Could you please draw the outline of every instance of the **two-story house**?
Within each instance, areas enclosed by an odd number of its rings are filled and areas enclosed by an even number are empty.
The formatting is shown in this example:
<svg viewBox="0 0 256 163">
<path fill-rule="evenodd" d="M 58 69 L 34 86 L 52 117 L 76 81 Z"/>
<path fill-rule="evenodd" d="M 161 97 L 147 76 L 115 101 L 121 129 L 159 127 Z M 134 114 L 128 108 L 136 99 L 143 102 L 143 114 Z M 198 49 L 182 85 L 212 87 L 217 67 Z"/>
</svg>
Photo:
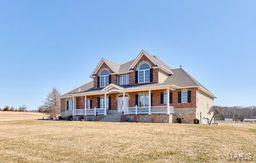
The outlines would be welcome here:
<svg viewBox="0 0 256 163">
<path fill-rule="evenodd" d="M 215 96 L 182 68 L 173 69 L 171 68 L 156 56 L 153 56 L 142 50 L 135 59 L 122 64 L 118 64 L 108 60 L 102 59 L 91 74 L 92 81 L 78 88 L 67 93 L 61 97 L 61 113 L 62 117 L 83 117 L 88 120 L 100 120 L 112 115 L 118 115 L 118 121 L 121 117 L 130 121 L 147 122 L 166 122 L 164 123 L 174 122 L 178 119 L 185 123 L 193 123 L 196 118 L 201 121 L 204 119 L 208 119 L 212 116 L 208 113 L 213 103 Z"/>
</svg>

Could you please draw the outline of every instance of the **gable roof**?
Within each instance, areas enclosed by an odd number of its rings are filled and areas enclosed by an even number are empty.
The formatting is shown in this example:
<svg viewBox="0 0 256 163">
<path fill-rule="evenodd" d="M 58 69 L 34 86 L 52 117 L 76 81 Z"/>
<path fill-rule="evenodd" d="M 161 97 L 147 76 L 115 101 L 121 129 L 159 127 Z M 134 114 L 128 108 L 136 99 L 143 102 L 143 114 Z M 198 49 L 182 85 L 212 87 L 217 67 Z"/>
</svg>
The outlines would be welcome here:
<svg viewBox="0 0 256 163">
<path fill-rule="evenodd" d="M 103 63 L 104 64 L 105 63 L 114 73 L 118 73 L 120 66 L 119 64 L 109 60 L 107 60 L 104 58 L 102 58 L 96 67 L 91 75 L 92 76 L 96 74 L 101 67 Z"/>
<path fill-rule="evenodd" d="M 129 67 L 128 70 L 130 70 L 134 68 L 135 66 L 140 60 L 143 56 L 145 56 L 155 65 L 161 69 L 169 74 L 172 74 L 171 68 L 161 60 L 158 57 L 154 56 L 151 55 L 144 50 L 141 50 L 139 54 Z"/>
</svg>

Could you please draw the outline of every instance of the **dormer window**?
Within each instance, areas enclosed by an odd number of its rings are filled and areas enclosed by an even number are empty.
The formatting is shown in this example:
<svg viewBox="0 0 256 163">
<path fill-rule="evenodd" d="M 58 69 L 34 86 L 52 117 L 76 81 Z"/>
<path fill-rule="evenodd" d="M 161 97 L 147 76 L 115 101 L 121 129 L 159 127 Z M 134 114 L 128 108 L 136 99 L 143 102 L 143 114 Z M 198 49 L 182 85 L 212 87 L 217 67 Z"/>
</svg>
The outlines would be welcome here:
<svg viewBox="0 0 256 163">
<path fill-rule="evenodd" d="M 101 88 L 107 86 L 109 83 L 109 71 L 105 70 L 103 70 L 100 74 L 100 86 Z"/>
<path fill-rule="evenodd" d="M 138 82 L 141 83 L 149 83 L 150 81 L 150 66 L 146 63 L 142 64 L 139 68 L 138 73 Z"/>
</svg>

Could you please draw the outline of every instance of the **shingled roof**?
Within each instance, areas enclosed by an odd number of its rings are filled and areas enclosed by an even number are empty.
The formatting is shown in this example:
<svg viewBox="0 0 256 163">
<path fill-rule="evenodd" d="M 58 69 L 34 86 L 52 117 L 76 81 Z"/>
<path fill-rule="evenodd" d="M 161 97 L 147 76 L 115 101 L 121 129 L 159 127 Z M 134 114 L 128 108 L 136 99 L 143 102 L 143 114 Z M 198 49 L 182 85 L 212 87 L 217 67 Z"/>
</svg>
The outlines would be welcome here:
<svg viewBox="0 0 256 163">
<path fill-rule="evenodd" d="M 160 85 L 174 85 L 180 88 L 195 87 L 200 87 L 204 89 L 208 95 L 215 98 L 214 94 L 207 89 L 187 72 L 182 68 L 178 68 L 176 69 L 172 69 L 170 70 L 174 73 L 166 79 L 163 83 L 159 84 Z M 93 81 L 91 81 L 71 91 L 64 95 L 64 96 L 68 94 L 72 94 L 86 92 L 94 91 L 97 90 L 93 88 Z M 129 64 L 131 64 L 132 61 L 130 61 L 124 64 L 123 65 L 124 66 L 123 69 L 127 68 Z M 140 87 L 146 87 L 149 85 L 140 85 Z M 119 67 L 122 67 L 122 64 L 121 66 Z M 123 72 L 125 72 L 124 69 Z M 119 86 L 122 87 L 124 86 Z M 129 86 L 132 87 L 134 86 Z M 123 87 L 126 88 L 128 87 Z"/>
</svg>

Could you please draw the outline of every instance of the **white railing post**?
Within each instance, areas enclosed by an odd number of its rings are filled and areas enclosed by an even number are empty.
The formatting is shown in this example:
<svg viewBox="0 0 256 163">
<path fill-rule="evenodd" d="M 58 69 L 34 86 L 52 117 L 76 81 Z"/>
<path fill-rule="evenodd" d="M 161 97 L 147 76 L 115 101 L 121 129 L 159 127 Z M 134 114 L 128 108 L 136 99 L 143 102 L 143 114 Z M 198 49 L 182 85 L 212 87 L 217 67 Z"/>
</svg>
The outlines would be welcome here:
<svg viewBox="0 0 256 163">
<path fill-rule="evenodd" d="M 85 96 L 84 99 L 84 116 L 88 115 L 87 114 L 86 112 L 87 106 L 87 96 Z"/>
<path fill-rule="evenodd" d="M 104 115 L 107 115 L 107 95 L 105 93 L 104 98 L 104 105 L 105 103 L 104 110 Z"/>
<path fill-rule="evenodd" d="M 138 113 L 138 106 L 136 104 L 135 109 L 135 115 L 139 114 Z"/>
<path fill-rule="evenodd" d="M 76 107 L 75 100 L 76 99 L 74 95 L 73 100 L 73 110 L 72 114 L 74 114 L 71 116 L 75 116 L 76 112 L 75 114 Z"/>
<path fill-rule="evenodd" d="M 151 112 L 151 101 L 152 103 L 151 98 L 151 90 L 149 90 L 149 102 L 148 113 L 150 116 Z"/>
<path fill-rule="evenodd" d="M 169 116 L 170 112 L 170 91 L 168 86 L 167 91 L 167 113 Z"/>
<path fill-rule="evenodd" d="M 122 103 L 122 112 L 125 112 L 125 92 L 123 92 Z"/>
<path fill-rule="evenodd" d="M 96 111 L 96 106 L 94 109 L 94 113 L 95 117 L 97 112 Z"/>
</svg>

